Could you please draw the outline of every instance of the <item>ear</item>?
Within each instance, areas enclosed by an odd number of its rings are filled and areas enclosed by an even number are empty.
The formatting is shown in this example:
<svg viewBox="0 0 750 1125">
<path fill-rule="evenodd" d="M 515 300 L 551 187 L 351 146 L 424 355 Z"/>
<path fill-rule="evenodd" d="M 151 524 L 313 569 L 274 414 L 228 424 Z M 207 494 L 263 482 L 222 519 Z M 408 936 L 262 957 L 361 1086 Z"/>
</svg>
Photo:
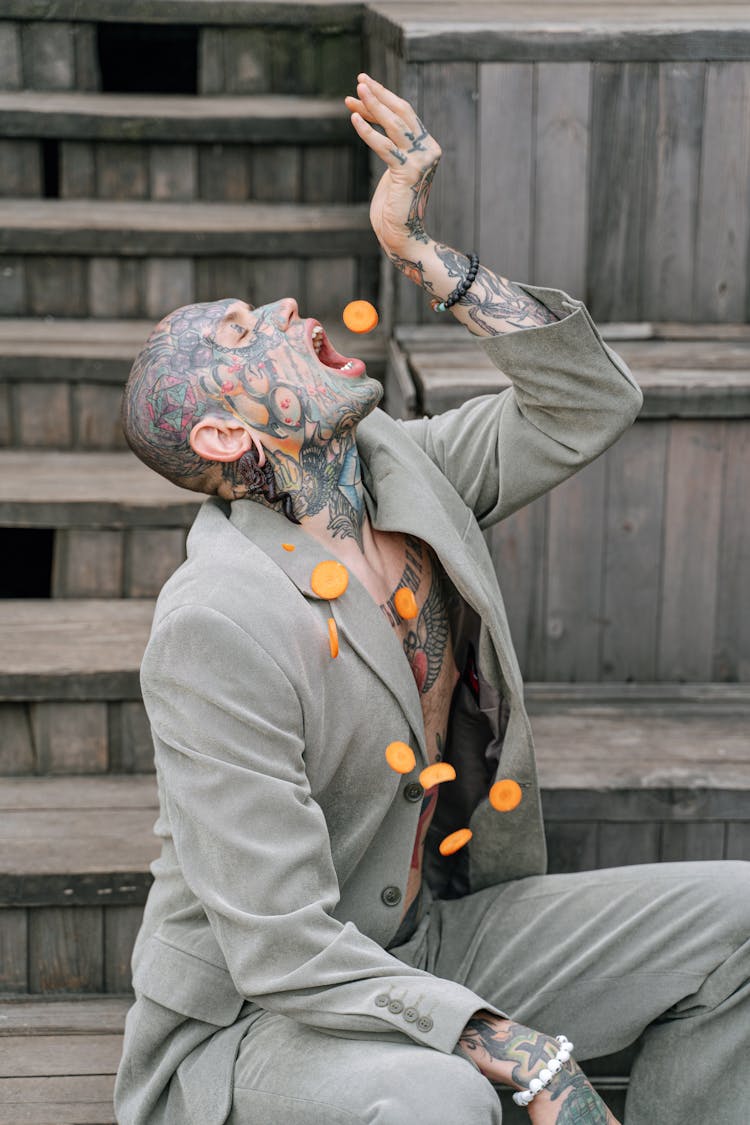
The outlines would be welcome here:
<svg viewBox="0 0 750 1125">
<path fill-rule="evenodd" d="M 198 456 L 209 461 L 226 462 L 236 461 L 254 445 L 257 451 L 259 465 L 263 466 L 266 460 L 265 451 L 258 434 L 250 427 L 231 416 L 227 417 L 210 416 L 202 418 L 192 429 L 189 436 L 190 446 Z"/>
</svg>

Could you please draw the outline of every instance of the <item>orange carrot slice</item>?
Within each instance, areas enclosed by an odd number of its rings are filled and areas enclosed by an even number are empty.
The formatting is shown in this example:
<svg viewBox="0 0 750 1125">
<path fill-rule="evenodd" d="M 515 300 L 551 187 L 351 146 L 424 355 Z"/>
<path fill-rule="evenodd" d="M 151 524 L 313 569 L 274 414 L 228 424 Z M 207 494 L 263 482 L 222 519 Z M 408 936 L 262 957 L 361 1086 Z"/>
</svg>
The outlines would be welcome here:
<svg viewBox="0 0 750 1125">
<path fill-rule="evenodd" d="M 429 766 L 422 770 L 419 776 L 419 781 L 423 788 L 428 789 L 443 782 L 455 780 L 456 776 L 456 772 L 453 766 L 445 762 L 440 762 Z"/>
<path fill-rule="evenodd" d="M 320 597 L 328 600 L 336 598 L 343 594 L 348 585 L 349 578 L 347 569 L 343 564 L 335 560 L 326 560 L 316 565 L 312 573 L 310 581 L 312 591 Z"/>
<path fill-rule="evenodd" d="M 456 831 L 443 838 L 439 846 L 440 855 L 447 856 L 453 854 L 466 845 L 471 839 L 473 835 L 472 830 L 465 828 Z"/>
<path fill-rule="evenodd" d="M 347 304 L 342 314 L 344 323 L 349 330 L 355 333 L 367 333 L 371 331 L 377 326 L 379 319 L 377 311 L 371 303 L 365 300 L 356 300 Z"/>
<path fill-rule="evenodd" d="M 394 741 L 389 744 L 385 751 L 385 755 L 388 765 L 396 772 L 400 774 L 406 774 L 411 772 L 415 768 L 416 762 L 415 754 L 409 745 L 401 741 Z"/>
<path fill-rule="evenodd" d="M 494 783 L 489 792 L 489 801 L 493 808 L 502 812 L 510 811 L 517 807 L 522 799 L 522 791 L 520 786 L 514 779 L 501 779 Z"/>
<path fill-rule="evenodd" d="M 330 653 L 332 658 L 337 658 L 339 651 L 338 633 L 336 623 L 333 617 L 328 617 L 328 629 Z"/>
<path fill-rule="evenodd" d="M 296 549 L 294 545 L 289 543 L 282 543 L 282 548 L 288 552 L 292 552 Z"/>
<path fill-rule="evenodd" d="M 408 587 L 403 587 L 398 590 L 394 596 L 394 605 L 399 615 L 404 619 L 409 620 L 418 616 L 418 606 L 413 592 Z"/>
</svg>

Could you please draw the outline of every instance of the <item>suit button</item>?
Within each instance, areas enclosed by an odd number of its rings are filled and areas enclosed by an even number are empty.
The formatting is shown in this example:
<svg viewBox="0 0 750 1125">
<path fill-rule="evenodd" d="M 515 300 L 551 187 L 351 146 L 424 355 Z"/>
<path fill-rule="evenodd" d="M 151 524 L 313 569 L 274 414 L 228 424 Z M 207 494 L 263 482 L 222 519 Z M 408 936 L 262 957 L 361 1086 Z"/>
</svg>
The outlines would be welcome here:
<svg viewBox="0 0 750 1125">
<path fill-rule="evenodd" d="M 397 886 L 388 886 L 381 892 L 381 899 L 386 906 L 396 906 L 401 902 L 402 896 L 401 892 Z"/>
<path fill-rule="evenodd" d="M 376 997 L 375 1002 L 376 1006 L 381 1007 L 385 1007 L 389 1005 L 390 999 L 387 994 L 380 994 Z"/>
<path fill-rule="evenodd" d="M 406 1022 L 412 1023 L 417 1021 L 419 1017 L 419 1014 L 417 1009 L 413 1007 L 408 1007 L 404 1010 L 403 1017 Z"/>
<path fill-rule="evenodd" d="M 427 1033 L 433 1028 L 434 1024 L 432 1019 L 428 1016 L 425 1016 L 418 1019 L 417 1024 L 417 1028 L 420 1032 Z"/>
<path fill-rule="evenodd" d="M 390 1002 L 388 1006 L 389 1011 L 394 1014 L 399 1014 L 403 1011 L 404 1005 L 400 1000 L 396 999 Z"/>
<path fill-rule="evenodd" d="M 424 795 L 424 789 L 418 782 L 413 782 L 406 785 L 403 791 L 404 796 L 408 801 L 413 802 L 421 801 Z"/>
</svg>

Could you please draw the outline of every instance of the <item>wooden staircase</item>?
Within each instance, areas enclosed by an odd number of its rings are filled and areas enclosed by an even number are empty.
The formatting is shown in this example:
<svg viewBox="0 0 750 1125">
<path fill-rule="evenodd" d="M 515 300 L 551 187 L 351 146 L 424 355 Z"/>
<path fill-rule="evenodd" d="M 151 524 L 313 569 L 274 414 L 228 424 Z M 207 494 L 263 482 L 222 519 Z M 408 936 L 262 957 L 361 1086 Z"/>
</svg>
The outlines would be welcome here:
<svg viewBox="0 0 750 1125">
<path fill-rule="evenodd" d="M 486 105 L 470 104 L 478 60 L 492 67 L 494 50 L 522 52 L 512 76 L 486 70 L 480 88 L 524 101 L 530 59 L 541 50 L 536 105 L 549 114 L 556 97 L 554 52 L 538 12 L 530 34 L 499 24 L 425 29 L 431 6 L 249 0 L 57 0 L 53 20 L 44 0 L 5 0 L 0 36 L 0 599 L 0 1125 L 112 1125 L 112 1088 L 131 989 L 129 960 L 158 850 L 152 748 L 137 678 L 156 594 L 181 560 L 198 499 L 147 471 L 126 451 L 117 416 L 121 388 L 135 352 L 156 319 L 179 304 L 230 294 L 264 302 L 290 294 L 325 321 L 341 351 L 352 345 L 338 315 L 352 296 L 380 300 L 386 326 L 356 343 L 371 372 L 385 378 L 390 412 L 406 417 L 438 411 L 505 385 L 461 332 L 418 325 L 415 290 L 379 285 L 379 256 L 367 222 L 368 167 L 340 101 L 369 50 L 374 70 L 424 101 L 424 117 L 447 130 L 446 179 L 434 197 L 442 235 L 463 246 L 475 231 L 448 206 L 448 195 L 495 150 L 473 147 Z M 659 325 L 611 325 L 611 336 L 645 386 L 644 422 L 655 436 L 633 435 L 556 493 L 513 517 L 489 536 L 505 592 L 538 750 L 552 871 L 684 858 L 750 857 L 747 625 L 738 606 L 748 558 L 747 419 L 750 415 L 750 336 L 745 325 L 675 325 L 665 298 Z M 555 271 L 562 261 L 582 272 L 578 211 L 561 237 L 547 237 L 533 255 L 503 222 L 497 253 Z M 622 1114 L 629 1057 L 592 1062 L 589 1070 L 614 1110 Z M 694 595 L 697 571 L 675 566 L 680 546 L 697 535 L 702 572 L 718 591 L 709 624 Z M 632 599 L 649 567 L 666 576 L 674 607 L 655 623 L 654 600 Z M 628 289 L 616 298 L 599 288 L 601 307 L 624 320 L 642 316 Z M 532 226 L 550 233 L 560 201 L 537 191 Z M 665 531 L 649 507 L 651 493 L 681 517 Z M 575 61 L 561 104 L 577 105 L 583 64 Z M 584 577 L 571 562 L 583 541 L 596 566 Z M 608 547 L 575 512 L 592 512 L 608 529 Z M 618 51 L 638 40 L 608 16 Z M 606 50 L 594 27 L 576 49 Z M 665 558 L 643 547 L 663 537 L 675 547 Z M 595 81 L 618 85 L 599 53 Z M 450 35 L 475 61 L 451 61 Z M 547 133 L 538 129 L 541 160 L 551 160 Z M 679 468 L 688 482 L 702 481 L 690 506 Z M 507 1122 L 526 1119 L 505 1099 Z M 699 308 L 701 322 L 711 319 L 711 301 Z M 723 27 L 711 41 L 728 49 Z"/>
</svg>

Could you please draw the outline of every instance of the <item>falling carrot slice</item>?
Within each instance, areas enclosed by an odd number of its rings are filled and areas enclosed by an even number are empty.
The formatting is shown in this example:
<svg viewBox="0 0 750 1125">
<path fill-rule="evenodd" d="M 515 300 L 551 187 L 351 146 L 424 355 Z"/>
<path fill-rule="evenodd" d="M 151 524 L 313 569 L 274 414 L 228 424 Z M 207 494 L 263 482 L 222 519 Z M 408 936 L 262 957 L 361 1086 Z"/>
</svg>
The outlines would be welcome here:
<svg viewBox="0 0 750 1125">
<path fill-rule="evenodd" d="M 520 786 L 514 779 L 501 779 L 494 783 L 489 792 L 489 802 L 495 810 L 503 812 L 511 811 L 519 805 L 522 799 L 522 791 Z"/>
<path fill-rule="evenodd" d="M 440 762 L 424 768 L 419 775 L 419 781 L 423 788 L 428 789 L 442 782 L 455 780 L 456 776 L 456 772 L 453 766 L 445 762 Z"/>
<path fill-rule="evenodd" d="M 453 854 L 466 845 L 471 839 L 473 835 L 472 830 L 465 828 L 456 831 L 443 838 L 439 846 L 440 855 L 447 856 Z"/>
<path fill-rule="evenodd" d="M 281 543 L 282 547 L 286 552 L 291 552 L 295 550 L 295 545 L 288 543 Z"/>
<path fill-rule="evenodd" d="M 337 628 L 336 623 L 333 617 L 328 617 L 328 627 L 330 654 L 332 658 L 337 658 L 339 651 L 339 645 Z"/>
<path fill-rule="evenodd" d="M 310 582 L 313 592 L 322 598 L 330 600 L 341 596 L 347 588 L 349 580 L 348 571 L 343 564 L 335 560 L 326 560 L 316 565 L 312 573 Z"/>
<path fill-rule="evenodd" d="M 355 300 L 347 304 L 342 315 L 344 323 L 349 330 L 356 333 L 367 333 L 371 331 L 377 326 L 379 318 L 375 307 L 369 302 L 365 300 Z"/>
<path fill-rule="evenodd" d="M 388 765 L 396 772 L 400 774 L 406 774 L 411 772 L 415 767 L 416 763 L 416 759 L 413 751 L 409 745 L 401 741 L 394 741 L 389 744 L 385 751 L 385 755 Z"/>
<path fill-rule="evenodd" d="M 412 590 L 406 587 L 401 587 L 394 596 L 394 605 L 399 615 L 404 619 L 409 620 L 418 616 L 418 606 Z"/>
</svg>

